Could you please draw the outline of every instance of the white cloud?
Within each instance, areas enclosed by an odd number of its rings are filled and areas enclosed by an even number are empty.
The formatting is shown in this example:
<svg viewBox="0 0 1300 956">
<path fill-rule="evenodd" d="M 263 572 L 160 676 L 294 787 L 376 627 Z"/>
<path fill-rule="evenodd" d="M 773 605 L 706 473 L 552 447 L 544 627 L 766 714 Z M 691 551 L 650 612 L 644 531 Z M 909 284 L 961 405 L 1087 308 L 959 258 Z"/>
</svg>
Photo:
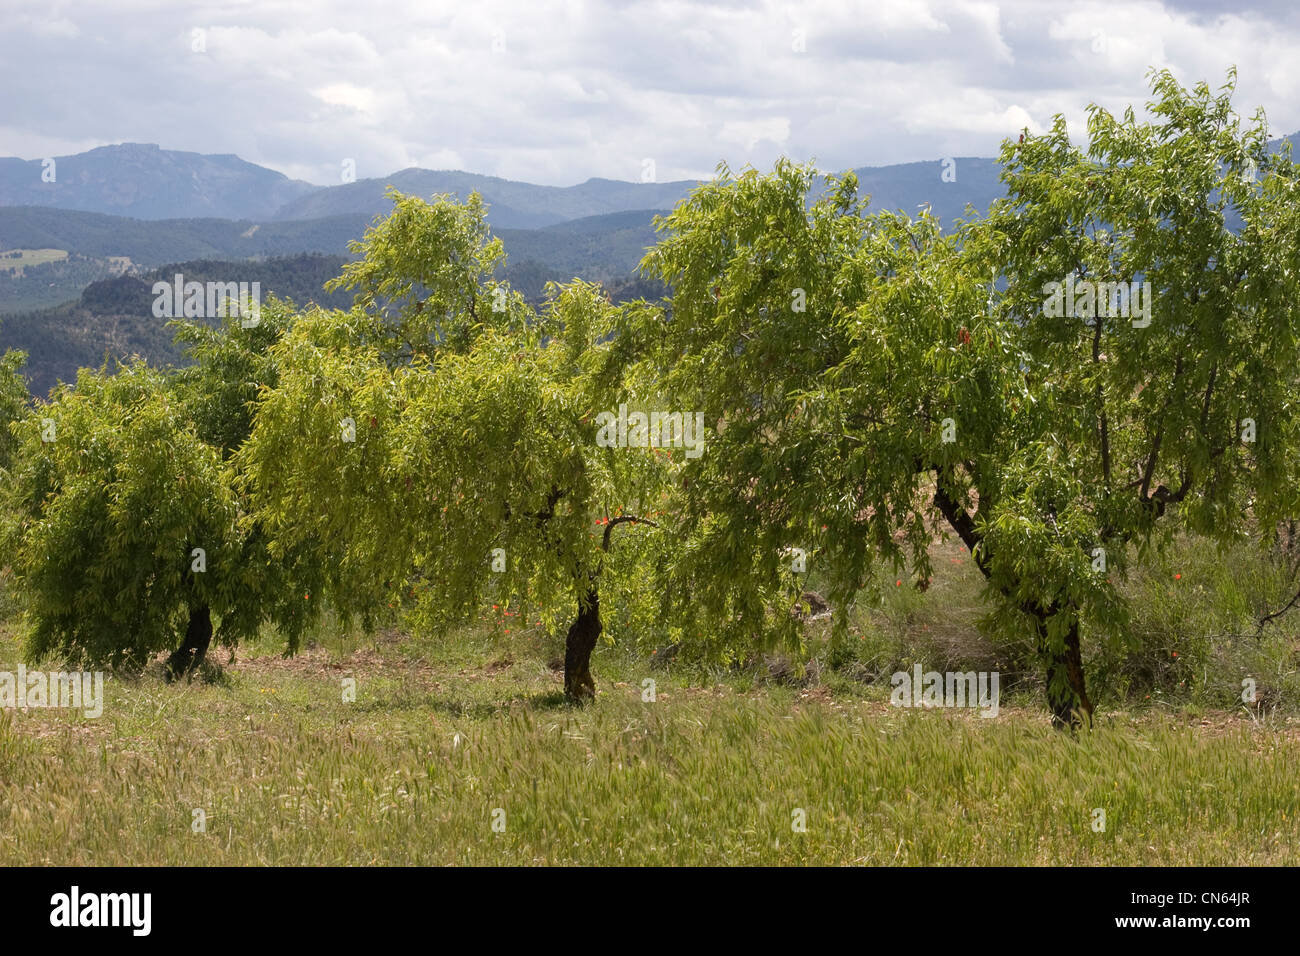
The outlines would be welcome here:
<svg viewBox="0 0 1300 956">
<path fill-rule="evenodd" d="M 375 106 L 377 98 L 374 91 L 346 83 L 336 83 L 313 91 L 313 95 L 329 105 L 345 107 L 356 111 L 365 113 L 372 112 Z"/>
<path fill-rule="evenodd" d="M 761 119 L 725 121 L 718 135 L 718 140 L 725 143 L 741 143 L 746 151 L 752 151 L 759 142 L 766 141 L 778 145 L 786 144 L 790 135 L 790 121 L 784 117 L 773 117 Z"/>
<path fill-rule="evenodd" d="M 763 166 L 783 152 L 836 169 L 955 155 L 994 155 L 1003 136 L 1046 127 L 1058 112 L 1080 127 L 1090 101 L 1116 109 L 1148 100 L 1147 67 L 1168 65 L 1183 82 L 1221 83 L 1231 63 L 1241 70 L 1237 101 L 1243 115 L 1265 105 L 1277 134 L 1300 129 L 1300 17 L 1286 8 L 1215 0 L 1002 0 L 919 0 L 866 4 L 851 0 L 758 0 L 517 3 L 414 0 L 378 5 L 345 0 L 280 0 L 276 3 L 118 0 L 109 11 L 91 0 L 5 0 L 14 13 L 0 39 L 0 86 L 25 92 L 7 102 L 2 153 L 30 158 L 120 141 L 156 142 L 168 148 L 227 153 L 323 183 L 337 183 L 342 158 L 356 159 L 358 176 L 381 175 L 410 165 L 439 166 L 565 186 L 595 176 L 636 180 L 643 157 L 654 157 L 659 180 L 709 176 L 719 160 Z M 191 52 L 191 29 L 206 29 L 206 53 Z M 794 29 L 806 31 L 804 53 L 792 48 Z"/>
</svg>

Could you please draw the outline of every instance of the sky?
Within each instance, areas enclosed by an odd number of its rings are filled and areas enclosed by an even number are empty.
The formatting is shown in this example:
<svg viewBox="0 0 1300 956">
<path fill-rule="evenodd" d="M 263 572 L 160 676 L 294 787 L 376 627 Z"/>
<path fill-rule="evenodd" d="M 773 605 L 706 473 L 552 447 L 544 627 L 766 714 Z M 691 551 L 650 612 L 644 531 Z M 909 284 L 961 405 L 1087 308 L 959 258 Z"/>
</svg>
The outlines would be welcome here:
<svg viewBox="0 0 1300 956">
<path fill-rule="evenodd" d="M 548 185 L 571 185 L 596 177 L 631 181 L 709 178 L 719 162 L 768 168 L 781 155 L 833 169 L 995 154 L 1003 138 L 1046 128 L 1061 113 L 1081 138 L 1090 102 L 1117 111 L 1150 99 L 1149 67 L 1169 68 L 1184 85 L 1204 81 L 1217 89 L 1237 66 L 1237 109 L 1247 117 L 1262 105 L 1275 136 L 1300 130 L 1300 3 L 1241 0 L 1134 0 L 967 2 L 928 0 L 812 0 L 803 3 L 574 0 L 505 3 L 492 0 L 236 0 L 222 3 L 146 0 L 0 0 L 0 155 L 36 159 L 122 142 L 156 143 L 167 149 L 230 154 L 317 184 L 336 185 L 352 170 L 359 179 L 412 167 L 461 170 Z"/>
</svg>

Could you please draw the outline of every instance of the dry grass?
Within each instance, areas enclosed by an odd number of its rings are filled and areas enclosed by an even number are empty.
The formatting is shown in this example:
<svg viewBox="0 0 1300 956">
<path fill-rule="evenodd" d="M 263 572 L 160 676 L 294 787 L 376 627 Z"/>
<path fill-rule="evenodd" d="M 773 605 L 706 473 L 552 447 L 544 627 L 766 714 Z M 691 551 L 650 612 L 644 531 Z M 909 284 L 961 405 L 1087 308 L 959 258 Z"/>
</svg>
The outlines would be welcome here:
<svg viewBox="0 0 1300 956">
<path fill-rule="evenodd" d="M 595 704 L 577 710 L 563 704 L 544 640 L 528 632 L 508 638 L 476 631 L 434 650 L 392 633 L 374 643 L 332 642 L 288 661 L 255 647 L 212 682 L 169 687 L 151 675 L 130 684 L 109 679 L 102 719 L 40 709 L 0 717 L 0 856 L 5 864 L 809 864 L 1294 864 L 1300 861 L 1300 741 L 1296 724 L 1214 714 L 1107 713 L 1096 731 L 1077 740 L 1051 730 L 1035 701 L 1008 702 L 995 720 L 970 712 L 897 710 L 872 689 L 751 685 L 680 670 L 667 674 L 614 647 L 598 652 L 601 693 Z M 9 636 L 0 643 L 0 668 L 17 663 Z M 357 701 L 343 701 L 342 678 L 357 680 Z M 1093 808 L 1106 810 L 1106 831 L 1092 831 Z M 643 679 L 657 680 L 654 702 L 643 701 Z M 205 812 L 205 832 L 194 832 L 195 809 Z M 801 810 L 807 832 L 795 832 Z"/>
</svg>

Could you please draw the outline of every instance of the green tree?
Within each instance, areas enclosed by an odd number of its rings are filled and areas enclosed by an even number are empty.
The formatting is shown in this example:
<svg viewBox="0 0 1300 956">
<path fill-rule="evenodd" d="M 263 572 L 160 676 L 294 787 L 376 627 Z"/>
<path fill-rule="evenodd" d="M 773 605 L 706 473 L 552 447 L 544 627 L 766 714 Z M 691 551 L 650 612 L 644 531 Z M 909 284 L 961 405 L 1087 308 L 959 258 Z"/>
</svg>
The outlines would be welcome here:
<svg viewBox="0 0 1300 956">
<path fill-rule="evenodd" d="M 19 445 L 18 438 L 13 426 L 29 413 L 31 399 L 22 369 L 27 356 L 22 351 L 9 349 L 0 358 L 0 490 L 11 482 L 10 475 L 15 466 Z M 11 585 L 13 559 L 12 548 L 12 536 L 7 529 L 12 527 L 12 515 L 0 516 L 0 584 L 3 588 L 4 605 L 7 612 L 13 597 Z"/>
<path fill-rule="evenodd" d="M 216 325 L 180 320 L 173 322 L 176 340 L 192 363 L 174 372 L 173 387 L 185 405 L 198 438 L 218 451 L 229 474 L 239 507 L 239 552 L 232 563 L 242 570 L 243 598 L 227 608 L 221 624 L 232 636 L 255 633 L 265 621 L 274 624 L 286 642 L 286 651 L 295 652 L 304 633 L 321 618 L 323 604 L 311 596 L 319 590 L 324 575 L 318 543 L 309 539 L 271 555 L 269 536 L 247 493 L 247 487 L 234 456 L 251 435 L 255 402 L 264 389 L 275 389 L 279 383 L 279 371 L 271 351 L 297 319 L 298 313 L 292 302 L 271 297 L 261 304 L 255 318 L 229 314 Z M 181 647 L 178 662 L 188 651 L 201 661 L 204 649 Z"/>
<path fill-rule="evenodd" d="M 1203 84 L 1188 92 L 1160 73 L 1150 123 L 1092 108 L 1088 153 L 1070 145 L 1061 119 L 1048 134 L 1003 146 L 1007 198 L 988 217 L 944 235 L 929 213 L 867 215 L 852 175 L 831 178 L 813 202 L 814 171 L 781 162 L 770 176 L 723 171 L 660 223 L 666 234 L 642 269 L 672 286 L 669 309 L 629 308 L 622 335 L 664 376 L 664 388 L 717 426 L 705 457 L 685 464 L 682 524 L 692 536 L 673 572 L 687 628 L 711 621 L 721 639 L 799 635 L 787 609 L 800 592 L 787 549 L 804 548 L 843 604 L 870 582 L 874 563 L 911 561 L 921 577 L 929 577 L 927 546 L 939 526 L 958 534 L 987 580 L 995 625 L 1031 633 L 1042 659 L 1052 717 L 1058 726 L 1090 722 L 1092 709 L 1083 675 L 1082 635 L 1113 638 L 1125 632 L 1125 608 L 1113 582 L 1131 558 L 1185 528 L 1226 542 L 1296 512 L 1298 280 L 1300 248 L 1295 165 L 1268 150 L 1261 116 L 1244 131 L 1230 109 L 1230 86 L 1216 97 Z M 1048 282 L 1150 282 L 1151 298 L 1134 297 L 1129 314 L 1054 317 Z"/>
<path fill-rule="evenodd" d="M 356 306 L 348 313 L 317 311 L 303 317 L 270 352 L 281 379 L 261 394 L 251 438 L 237 456 L 277 556 L 318 541 L 325 575 L 321 593 L 330 604 L 369 627 L 387 606 L 409 605 L 418 624 L 437 629 L 462 622 L 491 597 L 501 605 L 522 601 L 552 622 L 568 617 L 565 687 L 574 699 L 594 695 L 589 656 L 603 632 L 599 586 L 615 526 L 638 523 L 665 466 L 656 454 L 625 455 L 597 446 L 593 420 L 609 384 L 607 366 L 613 310 L 597 286 L 581 282 L 553 289 L 545 314 L 536 315 L 518 294 L 489 279 L 503 253 L 483 223 L 483 205 L 476 195 L 463 205 L 442 198 L 431 203 L 394 193 L 395 210 L 353 247 L 360 257 L 333 286 L 357 289 Z"/>
<path fill-rule="evenodd" d="M 174 648 L 166 664 L 169 676 L 184 675 L 202 663 L 213 639 L 231 647 L 270 620 L 278 626 L 293 650 L 302 632 L 319 614 L 318 605 L 304 599 L 321 574 L 311 543 L 272 560 L 262 526 L 250 509 L 232 456 L 251 432 L 250 405 L 261 389 L 279 381 L 269 351 L 296 317 L 292 304 L 271 299 L 253 322 L 229 315 L 217 326 L 176 322 L 176 336 L 194 363 L 179 372 L 157 372 L 138 362 L 114 369 L 82 370 L 74 386 L 62 387 L 12 428 L 21 445 L 5 489 L 14 507 L 6 531 L 30 625 L 25 651 L 34 659 L 57 653 L 67 659 L 138 668 L 156 651 Z"/>
<path fill-rule="evenodd" d="M 18 421 L 27 414 L 30 406 L 30 396 L 22 372 L 27 356 L 20 350 L 9 349 L 0 358 L 0 470 L 6 470 L 12 467 L 17 450 L 17 439 L 10 427 L 11 423 Z"/>
<path fill-rule="evenodd" d="M 118 368 L 117 372 L 81 370 L 74 387 L 63 386 L 14 427 L 21 446 L 7 491 L 14 507 L 8 531 L 13 541 L 14 569 L 29 624 L 24 651 L 34 661 L 55 654 L 72 661 L 138 668 L 155 652 L 175 647 L 175 634 L 184 629 L 183 649 L 206 647 L 212 636 L 212 614 L 224 615 L 242 599 L 244 571 L 235 560 L 240 550 L 239 512 L 229 473 L 218 452 L 196 435 L 187 409 L 162 374 L 138 363 Z M 223 627 L 222 640 L 237 639 L 237 627 Z M 188 667 L 190 660 L 172 660 L 173 669 Z"/>
</svg>

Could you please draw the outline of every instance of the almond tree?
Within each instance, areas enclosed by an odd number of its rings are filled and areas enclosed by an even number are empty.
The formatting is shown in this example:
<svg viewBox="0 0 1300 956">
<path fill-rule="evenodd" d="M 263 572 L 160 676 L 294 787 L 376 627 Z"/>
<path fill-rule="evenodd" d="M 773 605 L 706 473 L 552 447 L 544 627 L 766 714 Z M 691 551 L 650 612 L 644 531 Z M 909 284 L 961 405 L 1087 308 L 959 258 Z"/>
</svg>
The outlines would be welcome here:
<svg viewBox="0 0 1300 956">
<path fill-rule="evenodd" d="M 12 430 L 18 444 L 4 487 L 11 507 L 4 534 L 29 624 L 25 650 L 34 660 L 53 654 L 73 661 L 138 668 L 158 651 L 168 650 L 167 675 L 182 676 L 201 664 L 213 640 L 231 647 L 269 620 L 277 624 L 292 650 L 304 628 L 316 617 L 316 606 L 302 599 L 320 576 L 309 547 L 270 560 L 262 527 L 241 494 L 232 456 L 252 428 L 248 405 L 262 387 L 278 381 L 268 351 L 295 315 L 291 306 L 273 300 L 264 305 L 256 322 L 229 315 L 216 327 L 180 322 L 177 334 L 194 364 L 178 372 L 159 372 L 137 362 L 114 369 L 82 370 L 74 386 L 62 386 L 18 421 Z"/>
<path fill-rule="evenodd" d="M 944 234 L 929 213 L 867 215 L 851 174 L 820 184 L 813 170 L 781 162 L 769 176 L 725 170 L 660 222 L 665 235 L 642 269 L 673 287 L 670 307 L 629 309 L 624 334 L 682 404 L 703 410 L 718 430 L 704 458 L 685 463 L 682 525 L 693 532 L 674 573 L 687 628 L 712 622 L 720 638 L 798 637 L 787 608 L 800 592 L 790 548 L 810 554 L 842 605 L 871 581 L 874 564 L 910 562 L 928 578 L 927 549 L 936 526 L 957 534 L 986 578 L 996 625 L 1031 635 L 1041 657 L 1054 724 L 1088 724 L 1093 710 L 1084 678 L 1083 638 L 1121 635 L 1127 617 L 1115 583 L 1131 558 L 1183 529 L 1229 541 L 1296 513 L 1300 230 L 1296 167 L 1267 148 L 1262 116 L 1244 130 L 1230 110 L 1230 87 L 1216 97 L 1202 84 L 1189 92 L 1161 73 L 1150 123 L 1092 108 L 1088 151 L 1070 145 L 1064 123 L 1002 149 L 1008 195 L 985 220 Z M 1104 287 L 1106 314 L 1084 309 L 1086 282 L 1122 283 L 1131 296 L 1124 310 L 1116 285 Z M 1053 292 L 1069 287 L 1071 315 L 1059 314 Z"/>
<path fill-rule="evenodd" d="M 334 284 L 358 292 L 353 311 L 308 313 L 272 350 L 280 384 L 262 391 L 250 440 L 236 457 L 278 557 L 314 541 L 323 568 L 322 599 L 369 627 L 386 606 L 413 605 L 413 620 L 432 629 L 462 622 L 494 595 L 500 605 L 523 599 L 553 621 L 568 618 L 564 688 L 572 699 L 594 695 L 589 657 L 603 631 L 599 585 L 615 527 L 647 522 L 641 513 L 666 465 L 652 454 L 625 455 L 597 446 L 594 418 L 611 386 L 607 372 L 612 309 L 596 286 L 581 282 L 553 289 L 546 312 L 535 315 L 519 295 L 490 279 L 504 252 L 489 234 L 477 195 L 462 205 L 443 198 L 431 203 L 393 192 L 394 211 L 353 246 L 359 257 Z"/>
<path fill-rule="evenodd" d="M 81 370 L 74 386 L 63 386 L 14 427 L 19 443 L 18 460 L 6 489 L 12 508 L 7 529 L 17 585 L 29 625 L 23 650 L 34 661 L 53 655 L 72 662 L 139 668 L 157 651 L 174 649 L 178 631 L 186 637 L 171 662 L 173 673 L 188 669 L 195 661 L 185 648 L 206 648 L 212 636 L 212 618 L 229 612 L 241 598 L 239 507 L 219 452 L 196 435 L 186 405 L 174 392 L 164 375 L 141 364 L 130 364 L 115 370 Z M 229 627 L 222 638 L 236 640 L 239 630 Z"/>
<path fill-rule="evenodd" d="M 322 603 L 311 596 L 319 589 L 324 573 L 315 541 L 305 540 L 296 548 L 282 549 L 273 559 L 265 526 L 246 493 L 246 486 L 234 456 L 251 434 L 254 403 L 262 390 L 277 387 L 280 373 L 271 351 L 299 316 L 293 303 L 272 297 L 261 304 L 255 316 L 241 316 L 233 310 L 214 324 L 184 320 L 174 321 L 175 337 L 191 363 L 171 375 L 172 385 L 184 403 L 197 437 L 219 453 L 239 506 L 239 551 L 231 563 L 240 573 L 241 598 L 227 606 L 221 624 L 224 639 L 233 645 L 241 635 L 254 633 L 265 623 L 274 624 L 289 653 L 296 651 L 304 632 L 321 618 Z M 187 640 L 173 657 L 172 670 L 201 661 L 207 644 L 198 647 Z"/>
</svg>

